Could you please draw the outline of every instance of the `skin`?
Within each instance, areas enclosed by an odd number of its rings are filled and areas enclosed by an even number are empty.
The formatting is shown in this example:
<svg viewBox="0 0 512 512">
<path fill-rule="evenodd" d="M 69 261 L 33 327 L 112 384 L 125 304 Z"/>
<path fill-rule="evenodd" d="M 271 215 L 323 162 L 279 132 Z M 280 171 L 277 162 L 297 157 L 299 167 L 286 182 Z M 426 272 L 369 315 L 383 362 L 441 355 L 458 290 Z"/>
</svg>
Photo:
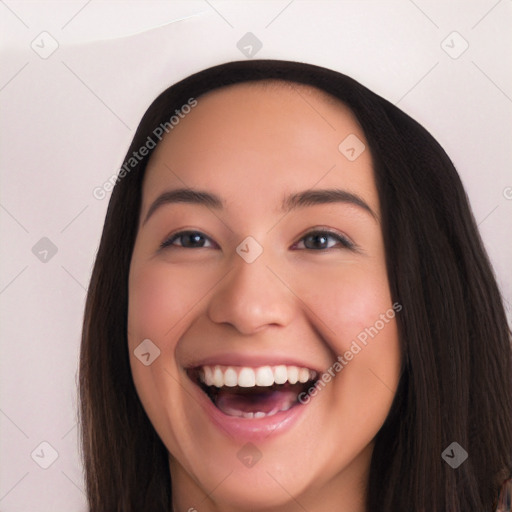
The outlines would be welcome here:
<svg viewBox="0 0 512 512">
<path fill-rule="evenodd" d="M 294 357 L 325 370 L 348 350 L 353 340 L 392 307 L 380 221 L 380 207 L 368 148 L 352 163 L 338 149 L 340 142 L 353 133 L 368 147 L 361 128 L 347 107 L 311 87 L 287 84 L 270 87 L 245 83 L 216 90 L 198 98 L 198 105 L 161 141 L 149 163 L 143 185 L 140 224 L 131 262 L 129 285 L 128 339 L 134 383 L 149 418 L 168 449 L 175 511 L 223 511 L 319 511 L 363 512 L 373 440 L 388 414 L 399 380 L 401 356 L 395 318 L 388 320 L 384 327 L 309 403 L 291 429 L 255 443 L 263 457 L 249 469 L 236 456 L 242 445 L 213 424 L 193 396 L 196 392 L 184 369 L 199 358 L 221 354 L 277 354 Z M 341 202 L 296 208 L 285 215 L 278 210 L 285 195 L 305 190 L 337 188 L 359 195 L 376 214 L 377 220 L 360 206 Z M 151 204 L 162 192 L 185 186 L 217 194 L 227 203 L 222 211 L 195 204 L 178 203 L 161 206 L 144 222 Z M 318 250 L 307 248 L 304 236 L 316 228 L 328 228 L 347 237 L 359 247 L 354 252 L 328 237 L 329 248 Z M 204 248 L 186 248 L 176 245 L 159 250 L 159 246 L 173 234 L 188 228 L 205 234 Z M 150 366 L 144 366 L 133 354 L 134 349 L 147 337 L 160 348 L 161 354 Z M 250 265 L 234 249 L 249 235 L 263 247 L 263 253 Z"/>
</svg>

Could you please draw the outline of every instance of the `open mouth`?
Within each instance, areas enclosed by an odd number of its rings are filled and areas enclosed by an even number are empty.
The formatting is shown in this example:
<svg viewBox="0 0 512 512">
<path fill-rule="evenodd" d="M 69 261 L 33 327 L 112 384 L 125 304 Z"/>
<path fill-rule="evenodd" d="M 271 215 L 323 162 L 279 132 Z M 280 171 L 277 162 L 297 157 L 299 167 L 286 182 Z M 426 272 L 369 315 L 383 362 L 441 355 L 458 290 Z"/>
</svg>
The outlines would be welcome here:
<svg viewBox="0 0 512 512">
<path fill-rule="evenodd" d="M 299 395 L 315 384 L 318 379 L 316 371 L 302 367 L 281 365 L 277 366 L 247 367 L 240 367 L 215 365 L 197 367 L 188 370 L 189 377 L 205 392 L 215 406 L 226 415 L 250 419 L 256 419 L 271 416 L 279 412 L 288 410 L 300 403 L 298 399 Z"/>
</svg>

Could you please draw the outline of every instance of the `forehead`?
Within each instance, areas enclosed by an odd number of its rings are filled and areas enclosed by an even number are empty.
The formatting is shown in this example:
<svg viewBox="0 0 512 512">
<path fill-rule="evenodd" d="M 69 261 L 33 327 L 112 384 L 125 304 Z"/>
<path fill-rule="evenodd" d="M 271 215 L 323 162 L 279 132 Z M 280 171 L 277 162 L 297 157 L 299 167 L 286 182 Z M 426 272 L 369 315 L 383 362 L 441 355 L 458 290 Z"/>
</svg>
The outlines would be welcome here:
<svg viewBox="0 0 512 512">
<path fill-rule="evenodd" d="M 313 87 L 288 82 L 252 83 L 239 84 L 215 90 L 197 98 L 198 105 L 181 118 L 179 122 L 156 148 L 147 167 L 143 192 L 143 206 L 163 190 L 179 187 L 205 188 L 226 198 L 235 205 L 239 201 L 280 202 L 284 192 L 315 188 L 339 187 L 358 193 L 364 192 L 367 199 L 377 209 L 377 196 L 373 180 L 372 163 L 363 130 L 349 108 L 339 100 Z M 346 140 L 359 142 L 358 152 L 362 146 L 367 148 L 352 162 L 339 147 Z"/>
</svg>

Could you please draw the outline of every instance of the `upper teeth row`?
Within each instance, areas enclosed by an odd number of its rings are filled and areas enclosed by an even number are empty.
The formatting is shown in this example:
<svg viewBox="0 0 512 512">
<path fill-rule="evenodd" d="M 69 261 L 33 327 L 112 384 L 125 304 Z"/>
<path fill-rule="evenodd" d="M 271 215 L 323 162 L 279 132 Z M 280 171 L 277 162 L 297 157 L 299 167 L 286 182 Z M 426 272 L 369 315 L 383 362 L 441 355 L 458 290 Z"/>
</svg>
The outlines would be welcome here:
<svg viewBox="0 0 512 512">
<path fill-rule="evenodd" d="M 317 375 L 315 371 L 310 369 L 293 366 L 280 365 L 276 366 L 264 366 L 255 368 L 247 367 L 217 366 L 202 366 L 199 374 L 200 380 L 208 386 L 215 386 L 219 388 L 223 386 L 232 387 L 237 386 L 244 387 L 263 386 L 267 387 L 276 384 L 283 384 L 287 382 L 291 384 L 304 383 L 314 379 Z"/>
</svg>

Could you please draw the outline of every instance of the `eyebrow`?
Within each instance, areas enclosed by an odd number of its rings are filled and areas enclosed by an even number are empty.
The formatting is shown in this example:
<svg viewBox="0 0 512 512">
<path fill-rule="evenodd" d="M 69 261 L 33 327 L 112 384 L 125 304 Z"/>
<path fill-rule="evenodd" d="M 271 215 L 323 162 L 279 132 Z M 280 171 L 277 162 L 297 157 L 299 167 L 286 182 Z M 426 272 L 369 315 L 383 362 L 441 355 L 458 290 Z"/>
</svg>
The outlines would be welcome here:
<svg viewBox="0 0 512 512">
<path fill-rule="evenodd" d="M 224 207 L 224 202 L 216 195 L 208 192 L 195 190 L 188 188 L 182 188 L 164 192 L 152 203 L 143 222 L 144 225 L 155 211 L 164 205 L 176 203 L 183 203 L 203 205 L 212 209 L 219 210 Z"/>
<path fill-rule="evenodd" d="M 288 212 L 297 208 L 322 204 L 341 203 L 351 204 L 356 206 L 370 214 L 378 222 L 378 216 L 362 198 L 356 194 L 340 189 L 312 189 L 290 195 L 284 198 L 281 208 L 282 212 Z"/>
<path fill-rule="evenodd" d="M 287 213 L 294 209 L 322 204 L 341 203 L 351 204 L 356 206 L 370 214 L 378 222 L 378 216 L 364 200 L 356 194 L 340 189 L 316 189 L 294 193 L 285 197 L 282 202 L 280 212 Z M 182 203 L 195 204 L 205 206 L 211 209 L 220 210 L 224 208 L 225 204 L 223 200 L 217 195 L 209 192 L 191 189 L 192 188 L 182 188 L 162 193 L 151 205 L 142 224 L 145 224 L 157 209 L 167 204 Z"/>
</svg>

